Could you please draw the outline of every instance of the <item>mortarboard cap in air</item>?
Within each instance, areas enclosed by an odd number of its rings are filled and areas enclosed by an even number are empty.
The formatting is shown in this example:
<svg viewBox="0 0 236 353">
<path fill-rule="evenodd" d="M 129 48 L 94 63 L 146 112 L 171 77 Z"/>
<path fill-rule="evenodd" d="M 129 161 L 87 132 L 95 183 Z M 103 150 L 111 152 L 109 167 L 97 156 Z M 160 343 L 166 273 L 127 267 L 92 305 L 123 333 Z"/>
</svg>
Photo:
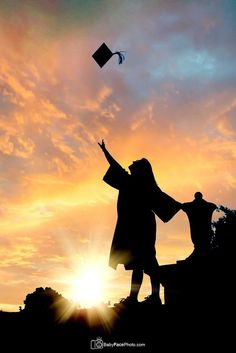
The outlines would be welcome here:
<svg viewBox="0 0 236 353">
<path fill-rule="evenodd" d="M 102 68 L 113 55 L 117 54 L 119 58 L 119 64 L 121 64 L 124 60 L 125 58 L 121 51 L 112 53 L 112 52 L 107 46 L 104 42 L 95 52 L 92 56 L 99 66 Z"/>
</svg>

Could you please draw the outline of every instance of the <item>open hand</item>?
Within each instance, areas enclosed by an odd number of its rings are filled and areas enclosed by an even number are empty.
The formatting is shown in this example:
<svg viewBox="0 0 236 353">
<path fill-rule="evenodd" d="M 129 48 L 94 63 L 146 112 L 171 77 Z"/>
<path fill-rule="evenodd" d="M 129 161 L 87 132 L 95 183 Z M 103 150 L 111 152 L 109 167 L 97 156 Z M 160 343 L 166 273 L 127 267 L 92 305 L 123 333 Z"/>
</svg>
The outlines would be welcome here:
<svg viewBox="0 0 236 353">
<path fill-rule="evenodd" d="M 102 140 L 102 143 L 97 142 L 99 143 L 98 144 L 103 151 L 106 150 L 106 146 L 105 145 L 104 140 Z"/>
</svg>

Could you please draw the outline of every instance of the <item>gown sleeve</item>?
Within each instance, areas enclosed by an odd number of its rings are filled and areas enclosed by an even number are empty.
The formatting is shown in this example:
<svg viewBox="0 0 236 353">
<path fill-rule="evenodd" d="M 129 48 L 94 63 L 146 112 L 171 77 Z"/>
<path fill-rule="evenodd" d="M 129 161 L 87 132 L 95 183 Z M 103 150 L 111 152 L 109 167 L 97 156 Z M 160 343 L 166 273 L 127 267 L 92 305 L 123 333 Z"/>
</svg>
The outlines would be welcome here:
<svg viewBox="0 0 236 353">
<path fill-rule="evenodd" d="M 120 166 L 118 165 L 114 166 L 110 166 L 107 171 L 103 178 L 104 181 L 109 185 L 119 190 L 125 185 L 128 180 L 130 176 L 127 171 Z"/>
<path fill-rule="evenodd" d="M 163 192 L 160 188 L 157 188 L 154 192 L 152 202 L 152 209 L 157 216 L 165 223 L 172 219 L 177 212 L 181 209 L 181 203 L 177 201 L 173 198 L 167 194 Z"/>
</svg>

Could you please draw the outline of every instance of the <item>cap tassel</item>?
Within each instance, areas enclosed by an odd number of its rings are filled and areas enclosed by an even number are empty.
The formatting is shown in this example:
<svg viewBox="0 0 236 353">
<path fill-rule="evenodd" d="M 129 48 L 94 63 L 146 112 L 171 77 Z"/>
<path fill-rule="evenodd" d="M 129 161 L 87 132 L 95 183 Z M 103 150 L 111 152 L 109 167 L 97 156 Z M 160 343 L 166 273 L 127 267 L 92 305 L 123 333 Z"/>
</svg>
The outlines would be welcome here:
<svg viewBox="0 0 236 353">
<path fill-rule="evenodd" d="M 118 63 L 121 64 L 122 64 L 125 59 L 125 58 L 124 54 L 121 54 L 125 52 L 120 51 L 116 51 L 118 52 L 114 52 L 113 55 L 117 54 L 118 56 Z"/>
</svg>

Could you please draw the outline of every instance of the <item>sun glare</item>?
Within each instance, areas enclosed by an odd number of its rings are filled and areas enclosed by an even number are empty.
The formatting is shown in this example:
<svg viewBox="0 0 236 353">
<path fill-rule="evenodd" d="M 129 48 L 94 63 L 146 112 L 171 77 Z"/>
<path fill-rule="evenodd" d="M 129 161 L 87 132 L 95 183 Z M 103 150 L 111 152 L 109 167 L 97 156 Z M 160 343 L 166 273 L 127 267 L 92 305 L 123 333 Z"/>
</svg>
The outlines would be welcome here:
<svg viewBox="0 0 236 353">
<path fill-rule="evenodd" d="M 104 268 L 94 264 L 95 265 L 86 266 L 83 270 L 79 272 L 78 276 L 72 285 L 71 295 L 71 299 L 80 305 L 80 306 L 85 308 L 93 306 L 103 302 L 103 297 L 106 280 L 106 274 Z"/>
</svg>

